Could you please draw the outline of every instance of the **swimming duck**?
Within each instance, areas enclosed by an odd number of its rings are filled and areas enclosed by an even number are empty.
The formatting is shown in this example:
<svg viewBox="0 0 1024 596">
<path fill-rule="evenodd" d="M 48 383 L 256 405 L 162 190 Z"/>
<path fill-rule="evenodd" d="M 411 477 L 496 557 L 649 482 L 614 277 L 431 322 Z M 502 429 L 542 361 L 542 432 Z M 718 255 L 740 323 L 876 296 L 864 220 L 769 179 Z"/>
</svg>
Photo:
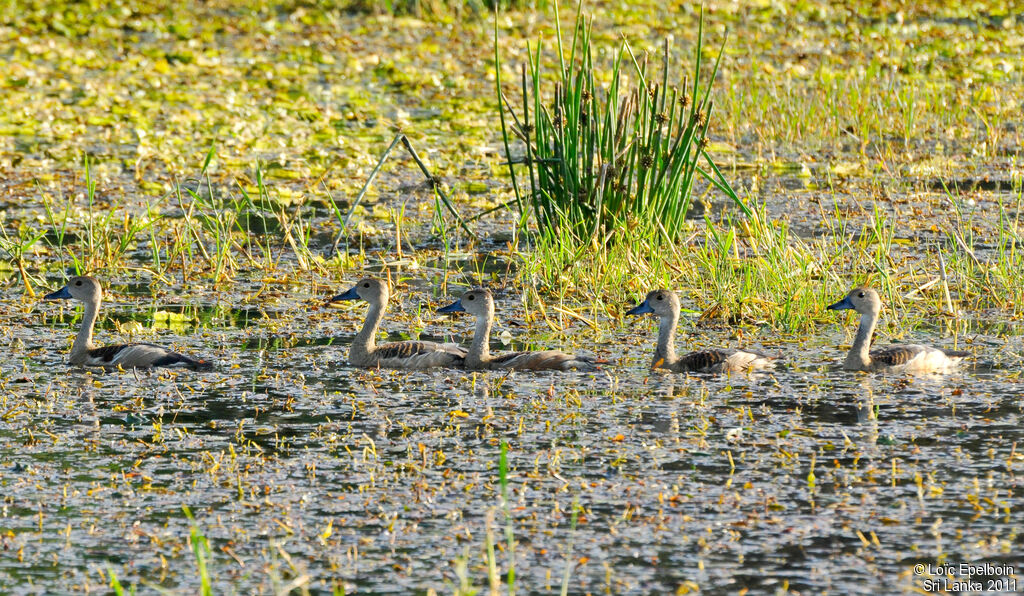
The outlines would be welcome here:
<svg viewBox="0 0 1024 596">
<path fill-rule="evenodd" d="M 456 346 L 446 345 L 428 341 L 399 341 L 376 345 L 375 340 L 376 334 L 388 305 L 389 293 L 388 285 L 383 281 L 371 278 L 361 280 L 353 287 L 346 292 L 331 298 L 329 302 L 349 300 L 364 300 L 370 305 L 365 322 L 353 341 L 349 354 L 349 361 L 353 366 L 412 369 L 423 369 L 435 367 L 462 367 L 466 356 L 466 351 Z"/>
<path fill-rule="evenodd" d="M 868 288 L 855 288 L 842 300 L 826 307 L 830 310 L 854 310 L 861 315 L 858 331 L 854 342 L 844 362 L 844 368 L 848 370 L 908 372 L 943 372 L 953 367 L 970 354 L 962 351 L 948 351 L 916 344 L 894 345 L 869 351 L 872 336 L 877 324 L 882 307 L 881 299 L 875 290 Z"/>
<path fill-rule="evenodd" d="M 736 372 L 762 369 L 773 365 L 774 357 L 751 351 L 738 349 L 713 349 L 692 352 L 677 358 L 674 343 L 674 337 L 680 314 L 680 302 L 675 293 L 669 290 L 660 289 L 649 292 L 643 302 L 625 313 L 629 315 L 652 313 L 660 317 L 658 341 L 652 361 L 652 368 L 661 368 L 676 372 Z"/>
<path fill-rule="evenodd" d="M 596 368 L 595 363 L 590 356 L 575 355 L 553 350 L 517 352 L 504 353 L 492 356 L 489 349 L 489 338 L 494 319 L 494 301 L 491 291 L 485 287 L 468 290 L 458 301 L 437 310 L 441 313 L 468 312 L 476 317 L 476 328 L 472 344 L 466 358 L 466 368 L 476 370 L 500 369 L 525 370 L 558 370 L 565 371 L 573 369 L 592 370 Z"/>
<path fill-rule="evenodd" d="M 44 296 L 45 300 L 68 299 L 76 299 L 84 303 L 84 314 L 80 330 L 73 343 L 70 354 L 70 363 L 79 366 L 98 366 L 106 368 L 147 368 L 152 367 L 185 368 L 195 370 L 209 370 L 214 367 L 210 361 L 195 358 L 169 350 L 161 346 L 149 343 L 136 343 L 95 347 L 93 343 L 93 331 L 102 299 L 102 287 L 96 279 L 86 276 L 77 276 L 71 278 L 63 288 Z"/>
</svg>

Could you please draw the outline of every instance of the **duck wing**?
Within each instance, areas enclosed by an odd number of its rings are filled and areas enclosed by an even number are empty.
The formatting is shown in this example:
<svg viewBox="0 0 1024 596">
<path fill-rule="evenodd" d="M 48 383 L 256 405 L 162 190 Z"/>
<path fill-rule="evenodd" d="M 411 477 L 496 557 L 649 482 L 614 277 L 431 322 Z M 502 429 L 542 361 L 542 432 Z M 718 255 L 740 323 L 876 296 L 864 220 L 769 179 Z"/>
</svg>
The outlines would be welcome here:
<svg viewBox="0 0 1024 596">
<path fill-rule="evenodd" d="M 584 370 L 593 370 L 597 367 L 593 357 L 582 355 L 575 355 L 553 350 L 544 351 L 508 352 L 493 357 L 487 362 L 490 368 L 522 370 L 560 370 L 565 371 L 573 369 Z"/>
<path fill-rule="evenodd" d="M 671 368 L 677 372 L 736 372 L 761 369 L 770 367 L 776 358 L 759 352 L 740 349 L 712 349 L 688 353 L 681 357 Z"/>
<path fill-rule="evenodd" d="M 451 344 L 441 344 L 436 342 L 426 341 L 401 341 L 387 343 L 377 346 L 373 353 L 382 358 L 406 358 L 418 355 L 440 352 L 464 358 L 467 353 L 465 349 Z"/>
<path fill-rule="evenodd" d="M 148 343 L 127 344 L 106 346 L 89 350 L 82 364 L 89 366 L 99 366 L 109 368 L 147 368 L 152 367 L 185 368 L 193 370 L 210 370 L 214 367 L 210 361 L 195 358 L 169 350 L 159 345 Z"/>
<path fill-rule="evenodd" d="M 900 345 L 889 346 L 871 351 L 869 354 L 872 363 L 880 363 L 887 367 L 892 367 L 905 365 L 928 350 L 924 346 L 912 344 Z"/>
<path fill-rule="evenodd" d="M 889 346 L 869 352 L 873 369 L 884 369 L 903 370 L 913 372 L 943 372 L 955 366 L 964 358 L 970 356 L 969 352 L 952 350 L 948 351 L 923 345 L 910 344 Z"/>
<path fill-rule="evenodd" d="M 686 354 L 679 358 L 679 359 L 672 368 L 678 372 L 711 372 L 714 368 L 723 364 L 730 354 L 727 350 L 713 349 L 691 352 Z M 657 363 L 653 368 L 658 368 Z"/>
<path fill-rule="evenodd" d="M 450 344 L 444 344 L 428 341 L 400 341 L 383 344 L 376 347 L 372 354 L 378 366 L 419 369 L 443 366 L 463 366 L 467 352 L 463 348 Z"/>
</svg>

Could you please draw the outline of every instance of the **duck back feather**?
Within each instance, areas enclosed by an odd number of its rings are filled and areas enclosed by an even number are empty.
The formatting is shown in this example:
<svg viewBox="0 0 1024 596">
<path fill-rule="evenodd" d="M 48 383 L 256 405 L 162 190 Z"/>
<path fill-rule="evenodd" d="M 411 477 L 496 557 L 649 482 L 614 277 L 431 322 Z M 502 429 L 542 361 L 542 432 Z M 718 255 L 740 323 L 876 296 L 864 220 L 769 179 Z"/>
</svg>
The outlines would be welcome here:
<svg viewBox="0 0 1024 596">
<path fill-rule="evenodd" d="M 202 359 L 198 359 L 170 350 L 158 345 L 149 343 L 128 344 L 105 346 L 88 350 L 81 362 L 74 363 L 89 366 L 99 366 L 107 368 L 146 368 L 151 367 L 184 368 L 197 371 L 205 371 L 212 370 L 213 366 L 212 362 Z"/>
<path fill-rule="evenodd" d="M 494 369 L 539 370 L 557 370 L 566 371 L 575 369 L 585 371 L 596 370 L 597 366 L 593 358 L 588 356 L 575 355 L 553 350 L 546 350 L 533 352 L 515 352 L 505 353 L 492 357 L 487 363 L 488 367 Z"/>
<path fill-rule="evenodd" d="M 459 367 L 463 365 L 466 355 L 466 351 L 454 346 L 427 341 L 402 341 L 382 344 L 375 347 L 372 352 L 361 356 L 357 354 L 350 356 L 350 362 L 357 366 L 416 369 L 420 369 L 436 367 Z"/>
</svg>

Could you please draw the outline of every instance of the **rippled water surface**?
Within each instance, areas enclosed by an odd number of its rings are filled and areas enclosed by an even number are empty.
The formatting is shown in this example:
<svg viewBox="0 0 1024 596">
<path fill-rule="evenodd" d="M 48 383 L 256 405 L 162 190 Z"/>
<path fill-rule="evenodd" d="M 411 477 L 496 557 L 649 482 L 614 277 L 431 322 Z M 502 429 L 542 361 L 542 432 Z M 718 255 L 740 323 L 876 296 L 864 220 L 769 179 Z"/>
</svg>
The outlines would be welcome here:
<svg viewBox="0 0 1024 596">
<path fill-rule="evenodd" d="M 216 594 L 352 594 L 508 593 L 510 567 L 519 594 L 871 594 L 942 592 L 931 580 L 1005 581 L 962 593 L 1024 591 L 1024 386 L 1019 255 L 1022 228 L 1019 21 L 1001 4 L 984 17 L 932 16 L 925 10 L 825 3 L 709 3 L 706 51 L 729 36 L 709 128 L 714 159 L 771 230 L 814 257 L 796 316 L 766 322 L 757 297 L 738 287 L 732 316 L 699 316 L 717 308 L 712 269 L 774 258 L 745 237 L 750 229 L 723 195 L 698 181 L 686 247 L 708 246 L 714 257 L 693 277 L 709 287 L 677 287 L 686 308 L 676 345 L 681 349 L 745 345 L 783 356 L 777 370 L 753 375 L 678 375 L 649 371 L 656 321 L 619 317 L 642 288 L 622 287 L 621 304 L 581 305 L 588 293 L 571 275 L 546 284 L 527 269 L 536 256 L 510 210 L 491 210 L 512 201 L 494 109 L 491 22 L 353 16 L 302 2 L 256 6 L 214 2 L 192 30 L 175 13 L 105 6 L 94 23 L 81 2 L 51 19 L 45 1 L 38 10 L 0 15 L 0 87 L 7 106 L 0 119 L 0 594 L 109 593 L 113 576 L 139 593 L 199 594 L 207 574 Z M 359 278 L 384 271 L 395 287 L 381 336 L 469 343 L 472 321 L 433 313 L 472 284 L 488 283 L 499 302 L 492 350 L 556 348 L 591 352 L 604 361 L 598 372 L 536 373 L 407 372 L 352 369 L 345 357 L 366 310 L 365 303 L 324 304 Z M 869 375 L 838 370 L 857 322 L 823 308 L 831 288 L 867 280 L 888 286 L 904 302 L 886 313 L 875 342 L 918 342 L 971 351 L 970 364 L 947 376 Z M 77 261 L 107 287 L 96 342 L 153 341 L 218 362 L 214 372 L 84 370 L 67 366 L 67 352 L 81 320 L 81 305 L 40 301 L 41 290 L 59 288 Z M 596 35 L 659 55 L 663 35 L 688 56 L 696 33 L 697 8 L 676 3 L 597 3 Z M 346 229 L 340 225 L 377 160 L 398 131 L 407 134 L 480 238 L 464 235 L 399 146 Z M 525 58 L 527 41 L 551 36 L 546 17 L 514 14 L 499 20 L 508 86 Z M 1003 565 L 985 577 L 935 573 L 942 563 Z M 499 468 L 507 443 L 506 499 Z M 1007 296 L 978 296 L 1005 287 Z"/>
<path fill-rule="evenodd" d="M 98 589 L 109 565 L 123 581 L 193 593 L 201 580 L 189 544 L 188 507 L 214 550 L 208 563 L 218 592 L 265 590 L 307 576 L 316 592 L 338 586 L 377 593 L 452 589 L 462 559 L 477 586 L 486 583 L 485 540 L 497 543 L 499 566 L 508 563 L 507 530 L 514 536 L 516 582 L 529 594 L 559 590 L 567 571 L 570 592 L 663 593 L 699 586 L 716 590 L 877 592 L 881 584 L 906 591 L 926 578 L 911 571 L 916 562 L 1019 562 L 1021 387 L 1018 369 L 981 359 L 975 367 L 948 376 L 860 375 L 836 370 L 845 333 L 784 345 L 786 364 L 771 373 L 728 377 L 676 375 L 647 371 L 654 321 L 610 322 L 601 335 L 578 323 L 553 336 L 506 298 L 499 303 L 519 339 L 543 338 L 592 351 L 608 361 L 599 372 L 558 374 L 366 371 L 345 365 L 345 353 L 363 307 L 323 308 L 309 295 L 280 303 L 290 322 L 277 328 L 273 311 L 249 318 L 210 303 L 184 307 L 194 313 L 217 311 L 236 321 L 158 332 L 181 349 L 213 357 L 222 363 L 214 373 L 84 371 L 63 365 L 75 310 L 55 304 L 4 303 L 5 345 L 0 403 L 0 483 L 3 487 L 1 584 L 24 593 Z M 461 340 L 470 322 L 423 314 L 423 336 Z M 1021 335 L 979 336 L 973 339 L 1019 363 Z M 498 465 L 501 441 L 509 444 L 509 507 L 501 507 Z M 136 318 L 133 303 L 110 304 L 102 340 L 116 336 L 110 322 Z M 700 341 L 724 346 L 732 341 L 723 332 L 708 331 Z M 414 293 L 399 300 L 401 308 L 438 300 Z M 690 330 L 681 339 L 692 344 L 698 331 Z"/>
</svg>

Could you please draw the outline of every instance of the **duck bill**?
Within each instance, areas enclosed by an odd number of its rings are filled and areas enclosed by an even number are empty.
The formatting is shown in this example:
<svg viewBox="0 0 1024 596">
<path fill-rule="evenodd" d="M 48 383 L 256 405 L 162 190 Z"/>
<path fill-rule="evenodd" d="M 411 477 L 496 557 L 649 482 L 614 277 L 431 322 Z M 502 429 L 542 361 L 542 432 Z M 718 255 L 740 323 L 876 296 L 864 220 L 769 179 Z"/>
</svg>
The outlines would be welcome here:
<svg viewBox="0 0 1024 596">
<path fill-rule="evenodd" d="M 653 313 L 654 310 L 646 299 L 642 303 L 629 310 L 624 314 L 629 315 L 638 315 L 642 314 Z"/>
<path fill-rule="evenodd" d="M 842 300 L 830 305 L 826 308 L 829 310 L 840 310 L 853 309 L 855 308 L 848 295 Z"/>
<path fill-rule="evenodd" d="M 66 286 L 59 290 L 45 295 L 43 300 L 71 299 L 72 296 L 67 286 Z"/>
<path fill-rule="evenodd" d="M 444 313 L 465 312 L 465 309 L 462 304 L 461 299 L 460 299 L 455 302 L 446 306 L 442 307 L 437 310 L 438 313 Z"/>
<path fill-rule="evenodd" d="M 357 290 L 358 286 L 354 286 L 346 292 L 335 296 L 328 300 L 328 303 L 351 300 L 359 300 L 360 296 L 358 295 Z"/>
</svg>

